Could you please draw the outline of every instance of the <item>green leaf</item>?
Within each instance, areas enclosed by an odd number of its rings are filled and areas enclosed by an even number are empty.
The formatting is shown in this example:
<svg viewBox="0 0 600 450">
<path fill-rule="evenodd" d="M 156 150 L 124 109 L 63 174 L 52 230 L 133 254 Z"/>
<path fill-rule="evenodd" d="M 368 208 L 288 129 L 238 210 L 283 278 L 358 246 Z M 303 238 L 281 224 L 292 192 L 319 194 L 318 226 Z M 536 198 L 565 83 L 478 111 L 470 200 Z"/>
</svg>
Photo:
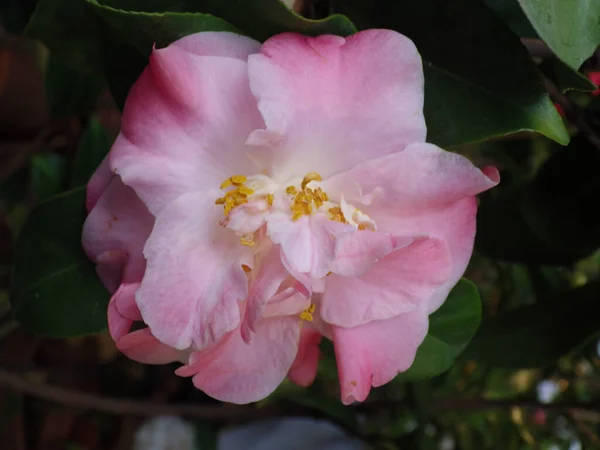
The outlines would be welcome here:
<svg viewBox="0 0 600 450">
<path fill-rule="evenodd" d="M 585 60 L 591 56 L 600 43 L 600 2 L 593 0 L 518 0 L 521 6 L 538 34 L 558 56 L 561 60 L 574 69 L 577 70 Z"/>
<path fill-rule="evenodd" d="M 279 0 L 256 0 L 250 1 L 228 0 L 105 0 L 100 3 L 133 11 L 158 12 L 171 11 L 208 13 L 220 17 L 234 25 L 243 32 L 260 41 L 282 32 L 296 32 L 312 36 L 324 34 L 336 34 L 342 36 L 353 34 L 356 30 L 352 22 L 342 15 L 338 14 L 319 20 L 310 20 L 298 15 L 291 11 Z"/>
<path fill-rule="evenodd" d="M 110 149 L 111 145 L 111 141 L 109 136 L 104 128 L 96 118 L 91 117 L 86 130 L 80 142 L 79 148 L 74 160 L 73 165 L 72 177 L 70 181 L 70 187 L 73 188 L 87 184 L 88 180 L 102 161 Z"/>
<path fill-rule="evenodd" d="M 429 331 L 424 341 L 419 348 L 413 365 L 405 372 L 400 374 L 396 377 L 396 381 L 414 381 L 433 377 L 449 369 L 458 355 L 462 352 L 475 334 L 481 319 L 481 302 L 477 288 L 473 283 L 465 279 L 461 279 L 451 292 L 448 298 L 442 306 L 430 316 Z"/>
<path fill-rule="evenodd" d="M 516 35 L 484 5 L 475 0 L 408 0 L 404 2 L 380 0 L 337 0 L 338 8 L 361 28 L 387 28 L 396 30 L 412 39 L 424 59 L 425 81 L 425 115 L 428 127 L 428 140 L 442 146 L 450 146 L 526 130 L 536 131 L 562 144 L 567 144 L 569 137 L 563 122 L 542 86 L 537 71 L 528 53 Z"/>
<path fill-rule="evenodd" d="M 143 55 L 147 56 L 151 53 L 154 43 L 158 48 L 163 47 L 180 38 L 201 31 L 226 31 L 240 33 L 238 29 L 224 20 L 209 14 L 183 12 L 155 12 L 151 13 L 137 10 L 129 10 L 121 5 L 128 2 L 116 2 L 119 8 L 110 7 L 106 2 L 95 0 L 86 0 L 92 9 L 106 24 L 120 32 L 122 37 Z"/>
<path fill-rule="evenodd" d="M 484 0 L 484 2 L 491 10 L 495 12 L 498 17 L 502 18 L 507 25 L 519 36 L 525 38 L 538 38 L 537 34 L 521 8 L 517 0 Z"/>
<path fill-rule="evenodd" d="M 559 59 L 545 60 L 540 66 L 540 69 L 548 76 L 552 79 L 557 86 L 563 93 L 572 90 L 576 91 L 589 92 L 593 91 L 597 89 L 596 85 L 589 80 L 586 76 L 568 66 Z"/>
<path fill-rule="evenodd" d="M 600 328 L 597 320 L 600 313 L 600 283 L 597 282 L 575 289 L 550 301 L 536 304 L 505 313 L 484 321 L 475 337 L 461 358 L 474 360 L 495 367 L 514 368 L 539 367 L 551 364 L 564 355 L 584 344 L 599 334 Z"/>
<path fill-rule="evenodd" d="M 67 162 L 64 156 L 51 153 L 35 155 L 31 161 L 31 181 L 34 195 L 37 201 L 42 201 L 62 191 L 65 185 L 67 166 Z"/>
<path fill-rule="evenodd" d="M 47 63 L 45 84 L 47 103 L 53 116 L 85 115 L 91 111 L 95 105 L 99 94 L 104 85 L 104 80 L 100 75 L 92 73 L 87 73 L 80 70 L 68 67 L 60 58 L 50 55 Z"/>
<path fill-rule="evenodd" d="M 543 164 L 534 179 L 508 190 L 495 198 L 484 199 L 479 209 L 475 245 L 479 251 L 494 258 L 523 263 L 569 265 L 591 254 L 600 247 L 600 221 L 593 206 L 600 195 L 600 181 L 595 174 L 595 169 L 600 162 L 600 155 L 595 147 L 582 136 L 577 136 L 568 147 L 557 151 Z"/>
<path fill-rule="evenodd" d="M 107 327 L 106 316 L 109 294 L 101 283 L 95 272 L 94 264 L 86 257 L 81 247 L 81 231 L 85 215 L 85 189 L 82 187 L 54 197 L 38 205 L 28 218 L 17 240 L 14 257 L 11 302 L 15 318 L 22 326 L 30 331 L 52 337 L 68 337 L 104 331 Z"/>
<path fill-rule="evenodd" d="M 30 37 L 38 39 L 56 56 L 60 57 L 69 67 L 83 69 L 96 73 L 101 73 L 101 69 L 97 59 L 97 41 L 84 0 L 40 0 L 26 28 L 26 34 Z"/>
</svg>

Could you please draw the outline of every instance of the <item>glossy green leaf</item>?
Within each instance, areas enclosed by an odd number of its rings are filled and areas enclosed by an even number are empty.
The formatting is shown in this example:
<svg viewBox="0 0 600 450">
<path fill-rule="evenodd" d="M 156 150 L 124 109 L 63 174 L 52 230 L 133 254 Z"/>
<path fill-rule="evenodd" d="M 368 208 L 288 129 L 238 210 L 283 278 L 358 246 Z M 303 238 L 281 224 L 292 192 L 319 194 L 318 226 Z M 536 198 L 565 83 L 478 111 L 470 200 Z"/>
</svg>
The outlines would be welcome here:
<svg viewBox="0 0 600 450">
<path fill-rule="evenodd" d="M 106 316 L 109 294 L 99 280 L 95 272 L 94 264 L 86 257 L 81 247 L 81 231 L 85 215 L 85 189 L 82 187 L 54 197 L 38 205 L 28 218 L 17 240 L 14 256 L 11 292 L 11 302 L 15 318 L 22 326 L 30 331 L 52 337 L 67 337 L 104 331 L 107 327 Z"/>
<path fill-rule="evenodd" d="M 562 356 L 584 344 L 600 333 L 598 318 L 600 314 L 600 283 L 596 282 L 573 290 L 552 300 L 511 311 L 484 321 L 475 337 L 461 358 L 469 359 L 495 367 L 514 368 L 539 367 L 551 364 Z"/>
<path fill-rule="evenodd" d="M 474 0 L 411 0 L 400 2 L 381 0 L 338 0 L 335 4 L 361 28 L 388 28 L 396 30 L 412 39 L 424 59 L 425 81 L 425 115 L 428 127 L 428 140 L 442 146 L 456 145 L 525 130 L 536 131 L 564 145 L 570 140 L 563 122 L 542 86 L 534 64 L 517 36 L 481 2 Z"/>
<path fill-rule="evenodd" d="M 429 331 L 424 341 L 419 348 L 413 365 L 405 372 L 398 375 L 395 380 L 402 381 L 414 381 L 433 377 L 449 369 L 457 357 L 467 345 L 475 334 L 481 319 L 481 300 L 476 286 L 470 281 L 463 279 L 454 287 L 445 303 L 439 309 L 430 316 Z"/>
<path fill-rule="evenodd" d="M 288 31 L 314 36 L 322 34 L 334 34 L 346 36 L 356 32 L 354 25 L 343 15 L 337 14 L 321 20 L 311 20 L 300 16 L 291 11 L 279 0 L 256 0 L 250 1 L 226 0 L 103 0 L 99 3 L 133 11 L 142 11 L 154 13 L 167 11 L 174 12 L 183 12 L 206 13 L 220 17 L 234 25 L 244 33 L 258 40 L 263 41 L 275 34 Z"/>
<path fill-rule="evenodd" d="M 525 38 L 538 38 L 537 34 L 520 6 L 517 0 L 484 0 L 484 2 L 498 17 L 502 18 L 507 25 L 519 36 Z"/>
<path fill-rule="evenodd" d="M 573 69 L 558 59 L 545 60 L 540 66 L 540 68 L 545 74 L 551 78 L 556 85 L 563 93 L 569 91 L 575 91 L 590 92 L 597 89 L 596 85 L 589 80 L 586 76 L 576 70 Z"/>
<path fill-rule="evenodd" d="M 80 142 L 79 148 L 75 157 L 73 164 L 72 176 L 70 182 L 70 187 L 73 188 L 87 184 L 88 180 L 102 161 L 110 149 L 111 145 L 111 141 L 109 136 L 104 128 L 96 118 L 91 117 L 86 130 Z"/>
<path fill-rule="evenodd" d="M 93 73 L 85 72 L 79 69 L 74 69 L 67 66 L 60 58 L 50 55 L 47 63 L 46 70 L 45 86 L 46 96 L 48 106 L 53 116 L 87 115 L 95 107 L 97 99 L 104 85 L 104 81 L 101 75 Z"/>
<path fill-rule="evenodd" d="M 488 256 L 513 262 L 540 264 L 565 265 L 571 264 L 591 254 L 600 247 L 600 220 L 594 208 L 589 206 L 596 203 L 600 195 L 600 181 L 595 173 L 600 161 L 599 151 L 582 136 L 577 136 L 568 147 L 554 152 L 542 166 L 533 179 L 508 190 L 495 198 L 484 198 L 478 212 L 477 231 L 475 245 L 478 250 Z"/>
<path fill-rule="evenodd" d="M 64 188 L 66 184 L 67 164 L 66 158 L 60 155 L 51 153 L 39 154 L 34 156 L 31 161 L 31 180 L 33 193 L 37 201 L 42 201 L 61 192 Z"/>
<path fill-rule="evenodd" d="M 565 63 L 576 70 L 580 67 L 583 62 L 592 55 L 600 43 L 600 2 L 596 0 L 518 0 L 521 6 L 538 34 L 558 56 Z"/>
</svg>

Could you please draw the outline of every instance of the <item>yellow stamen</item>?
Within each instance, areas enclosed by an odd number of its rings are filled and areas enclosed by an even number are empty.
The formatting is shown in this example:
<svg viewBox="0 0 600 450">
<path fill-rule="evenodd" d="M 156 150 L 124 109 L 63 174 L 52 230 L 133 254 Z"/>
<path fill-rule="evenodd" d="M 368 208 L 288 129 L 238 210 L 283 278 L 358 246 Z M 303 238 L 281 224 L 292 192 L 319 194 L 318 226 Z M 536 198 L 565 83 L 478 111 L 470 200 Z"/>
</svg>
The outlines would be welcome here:
<svg viewBox="0 0 600 450">
<path fill-rule="evenodd" d="M 247 265 L 243 264 L 241 265 L 243 266 L 241 266 L 245 273 L 250 273 L 252 269 Z"/>
<path fill-rule="evenodd" d="M 304 190 L 308 184 L 312 181 L 322 181 L 322 178 L 319 173 L 313 172 L 306 174 L 301 183 L 301 188 Z"/>
<path fill-rule="evenodd" d="M 215 202 L 216 205 L 221 205 L 225 204 L 226 199 L 224 198 L 226 197 L 222 197 L 215 200 Z"/>
<path fill-rule="evenodd" d="M 296 195 L 297 193 L 297 189 L 293 186 L 288 186 L 286 189 L 286 193 L 292 195 Z"/>
<path fill-rule="evenodd" d="M 236 190 L 240 193 L 246 195 L 250 195 L 254 193 L 254 190 L 245 186 L 241 186 Z"/>
<path fill-rule="evenodd" d="M 270 194 L 267 194 L 267 202 L 268 206 L 272 206 L 273 204 L 274 199 L 274 195 L 272 193 L 268 193 Z"/>
<path fill-rule="evenodd" d="M 227 178 L 229 179 L 224 180 L 220 186 L 220 189 L 224 189 L 232 185 L 233 184 L 231 178 Z"/>
<path fill-rule="evenodd" d="M 246 182 L 247 181 L 247 177 L 243 175 L 235 175 L 230 178 L 230 179 L 232 183 L 236 185 L 240 185 Z"/>
<path fill-rule="evenodd" d="M 252 247 L 256 244 L 255 243 L 251 238 L 242 237 L 241 239 L 240 237 L 240 243 L 245 246 Z"/>
<path fill-rule="evenodd" d="M 300 318 L 307 321 L 312 322 L 314 318 L 313 319 L 313 314 L 315 311 L 315 304 L 312 304 L 300 314 Z"/>
</svg>

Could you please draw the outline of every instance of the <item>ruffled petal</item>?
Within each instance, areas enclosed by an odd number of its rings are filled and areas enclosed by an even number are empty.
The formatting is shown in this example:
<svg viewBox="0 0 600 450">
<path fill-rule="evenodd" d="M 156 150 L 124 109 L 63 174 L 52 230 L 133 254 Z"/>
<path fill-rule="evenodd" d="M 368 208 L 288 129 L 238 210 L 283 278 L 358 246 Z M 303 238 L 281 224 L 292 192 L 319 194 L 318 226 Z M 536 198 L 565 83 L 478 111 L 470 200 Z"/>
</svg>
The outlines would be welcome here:
<svg viewBox="0 0 600 450">
<path fill-rule="evenodd" d="M 381 321 L 375 321 L 358 327 L 350 328 L 333 327 L 333 339 L 340 382 L 342 400 L 344 404 L 350 404 L 356 401 L 362 402 L 366 399 L 372 386 L 377 387 L 389 382 L 399 373 L 405 371 L 412 365 L 418 348 L 426 336 L 428 329 L 428 317 L 426 311 L 418 310 Z"/>
<path fill-rule="evenodd" d="M 231 333 L 221 342 L 208 350 L 193 353 L 187 366 L 182 367 L 175 372 L 181 376 L 193 376 L 193 382 L 196 387 L 217 400 L 240 404 L 244 404 L 261 400 L 275 390 L 286 376 L 297 354 L 300 331 L 300 319 L 296 317 L 266 318 L 257 325 L 256 334 L 249 344 L 242 339 L 239 329 Z"/>
<path fill-rule="evenodd" d="M 88 212 L 92 210 L 101 196 L 109 185 L 115 176 L 114 172 L 110 169 L 109 158 L 110 157 L 106 156 L 93 174 L 88 182 L 86 189 L 86 207 Z"/>
<path fill-rule="evenodd" d="M 277 35 L 266 41 L 259 54 L 249 56 L 250 83 L 267 126 L 250 136 L 249 143 L 262 144 L 270 143 L 275 150 L 266 157 L 276 176 L 284 180 L 290 176 L 316 171 L 326 176 L 348 169 L 363 161 L 401 150 L 409 144 L 425 140 L 426 130 L 423 114 L 423 88 L 424 82 L 421 59 L 413 43 L 406 37 L 390 30 L 367 30 L 345 38 L 329 35 L 314 38 L 288 33 Z"/>
<path fill-rule="evenodd" d="M 111 336 L 115 341 L 117 348 L 132 360 L 147 364 L 163 364 L 183 359 L 183 354 L 177 350 L 163 344 L 154 337 L 147 328 L 130 333 L 130 329 L 134 321 L 139 316 L 139 312 L 134 311 L 135 306 L 134 295 L 140 284 L 122 284 L 111 299 L 108 309 L 108 323 Z"/>
<path fill-rule="evenodd" d="M 240 321 L 238 302 L 243 301 L 248 293 L 247 278 L 242 266 L 242 260 L 251 250 L 241 244 L 234 234 L 218 225 L 223 213 L 210 199 L 200 194 L 186 194 L 169 204 L 157 218 L 153 231 L 144 248 L 144 253 L 147 259 L 147 268 L 141 286 L 136 295 L 136 299 L 143 318 L 157 338 L 166 344 L 179 349 L 185 349 L 191 346 L 195 349 L 201 349 L 217 342 L 223 335 L 237 327 Z"/>
<path fill-rule="evenodd" d="M 398 233 L 405 235 L 425 235 L 441 240 L 445 243 L 450 254 L 451 262 L 451 270 L 448 278 L 435 292 L 430 298 L 427 311 L 430 315 L 441 306 L 456 283 L 460 280 L 466 269 L 472 254 L 476 227 L 476 216 L 477 206 L 475 197 L 470 197 L 446 206 L 447 207 L 411 214 L 405 214 L 401 211 L 389 211 L 376 217 L 379 230 Z"/>
<path fill-rule="evenodd" d="M 281 244 L 282 261 L 288 265 L 292 273 L 297 272 L 301 274 L 306 274 L 314 278 L 323 278 L 330 270 L 330 266 L 334 259 L 336 237 L 349 232 L 354 232 L 354 228 L 349 225 L 332 221 L 320 214 L 309 216 L 304 216 L 295 221 L 291 219 L 290 215 L 285 213 L 272 213 L 267 220 L 267 234 L 275 244 Z"/>
<path fill-rule="evenodd" d="M 124 185 L 119 178 L 114 177 L 92 209 L 85 222 L 82 235 L 82 245 L 89 258 L 97 264 L 97 271 L 104 284 L 111 292 L 115 291 L 122 282 L 132 283 L 141 281 L 145 267 L 145 261 L 142 250 L 154 223 L 154 219 L 132 189 Z"/>
<path fill-rule="evenodd" d="M 195 53 L 189 50 L 205 38 L 194 37 L 152 52 L 149 65 L 131 89 L 123 112 L 121 132 L 110 153 L 111 168 L 121 176 L 125 184 L 133 187 L 154 215 L 180 195 L 197 191 L 211 192 L 213 200 L 220 196 L 219 187 L 222 180 L 237 173 L 245 173 L 250 163 L 245 145 L 248 135 L 252 130 L 263 127 L 264 123 L 257 109 L 256 99 L 250 93 L 246 62 L 238 58 L 219 56 L 202 56 L 204 48 Z M 213 40 L 224 38 L 223 45 L 231 50 L 231 34 L 213 34 L 206 39 Z M 249 49 L 247 44 L 240 52 L 244 53 Z"/>
<path fill-rule="evenodd" d="M 346 277 L 361 276 L 371 268 L 377 261 L 398 249 L 410 245 L 415 239 L 411 237 L 397 236 L 391 234 L 368 231 L 358 231 L 354 233 L 348 233 L 341 236 L 336 240 L 335 249 L 335 258 L 330 268 L 331 272 Z"/>
<path fill-rule="evenodd" d="M 384 157 L 365 162 L 346 172 L 330 178 L 321 184 L 330 195 L 342 195 L 351 202 L 364 203 L 368 208 L 364 210 L 374 219 L 373 210 L 393 210 L 400 211 L 404 214 L 444 207 L 454 202 L 476 195 L 497 185 L 499 181 L 498 171 L 491 166 L 481 171 L 466 158 L 458 154 L 443 150 L 432 144 L 424 143 L 416 143 L 410 145 L 403 151 Z"/>
<path fill-rule="evenodd" d="M 287 375 L 291 381 L 303 387 L 307 387 L 313 383 L 316 377 L 320 353 L 319 344 L 322 337 L 320 333 L 314 328 L 304 323 L 302 328 L 297 356 Z"/>
<path fill-rule="evenodd" d="M 439 239 L 417 239 L 411 244 L 394 251 L 373 265 L 371 269 L 359 277 L 347 277 L 332 275 L 327 278 L 327 286 L 322 298 L 321 313 L 322 319 L 333 325 L 345 327 L 353 327 L 377 320 L 389 319 L 400 314 L 420 309 L 426 309 L 430 299 L 449 278 L 451 270 L 450 254 L 444 242 Z"/>
</svg>

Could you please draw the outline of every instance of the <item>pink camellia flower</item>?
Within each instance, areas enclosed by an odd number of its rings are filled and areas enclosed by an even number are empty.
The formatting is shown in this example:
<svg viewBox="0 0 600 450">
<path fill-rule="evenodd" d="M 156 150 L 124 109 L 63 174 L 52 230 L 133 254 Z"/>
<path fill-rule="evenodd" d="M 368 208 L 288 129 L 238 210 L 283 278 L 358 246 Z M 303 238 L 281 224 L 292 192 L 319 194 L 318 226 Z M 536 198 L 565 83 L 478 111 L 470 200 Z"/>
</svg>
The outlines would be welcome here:
<svg viewBox="0 0 600 450">
<path fill-rule="evenodd" d="M 88 218 L 83 231 L 83 245 L 112 296 L 108 313 L 109 329 L 120 351 L 143 363 L 183 362 L 177 374 L 192 377 L 195 386 L 219 400 L 240 403 L 258 401 L 273 391 L 286 376 L 302 386 L 315 379 L 322 335 L 334 342 L 343 402 L 364 401 L 371 387 L 383 385 L 410 366 L 428 330 L 428 315 L 437 309 L 463 274 L 471 254 L 475 231 L 476 195 L 499 182 L 496 169 L 477 170 L 466 158 L 425 143 L 426 129 L 423 113 L 423 74 L 420 56 L 410 39 L 390 30 L 369 30 L 345 38 L 330 35 L 310 38 L 295 34 L 278 34 L 263 44 L 232 33 L 201 33 L 188 36 L 151 54 L 150 63 L 131 90 L 123 114 L 121 132 L 110 153 L 88 185 Z M 130 331 L 134 322 L 143 322 L 145 327 Z"/>
</svg>

